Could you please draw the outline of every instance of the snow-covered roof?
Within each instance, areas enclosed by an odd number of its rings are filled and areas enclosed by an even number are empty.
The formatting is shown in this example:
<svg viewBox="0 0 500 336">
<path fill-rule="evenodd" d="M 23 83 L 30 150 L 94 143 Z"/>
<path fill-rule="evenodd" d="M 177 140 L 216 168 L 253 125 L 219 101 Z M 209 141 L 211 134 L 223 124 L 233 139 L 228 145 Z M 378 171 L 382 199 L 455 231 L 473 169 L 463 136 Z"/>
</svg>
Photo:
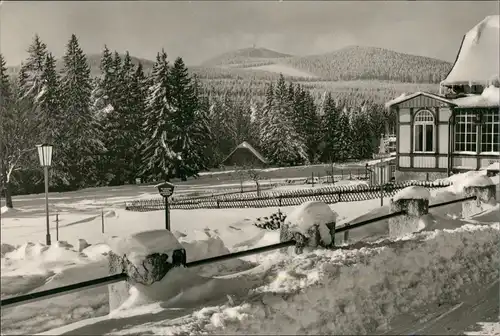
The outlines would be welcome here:
<svg viewBox="0 0 500 336">
<path fill-rule="evenodd" d="M 500 107 L 500 88 L 491 85 L 483 90 L 482 95 L 470 95 L 466 97 L 458 98 L 453 100 L 453 102 L 457 107 L 461 107 L 465 108 L 470 107 Z"/>
<path fill-rule="evenodd" d="M 412 94 L 407 95 L 403 93 L 403 94 L 396 98 L 390 101 L 385 104 L 385 107 L 388 108 L 394 105 L 396 105 L 408 100 L 412 99 L 421 95 L 434 99 L 444 102 L 444 103 L 453 104 L 453 102 L 445 97 L 427 92 L 425 92 L 419 91 L 421 92 L 416 92 Z"/>
<path fill-rule="evenodd" d="M 386 157 L 388 158 L 377 159 L 368 161 L 366 164 L 369 166 L 375 166 L 390 162 L 395 161 L 395 157 Z"/>
<path fill-rule="evenodd" d="M 248 142 L 244 141 L 236 147 L 223 161 L 224 162 L 226 162 L 237 150 L 242 148 L 247 149 L 258 159 L 262 162 L 266 164 L 267 162 L 267 160 L 252 146 L 248 143 Z"/>
<path fill-rule="evenodd" d="M 500 15 L 488 16 L 469 31 L 464 37 L 454 64 L 446 79 L 440 84 L 445 85 L 475 84 L 489 85 L 494 78 L 499 76 L 500 42 Z"/>
</svg>

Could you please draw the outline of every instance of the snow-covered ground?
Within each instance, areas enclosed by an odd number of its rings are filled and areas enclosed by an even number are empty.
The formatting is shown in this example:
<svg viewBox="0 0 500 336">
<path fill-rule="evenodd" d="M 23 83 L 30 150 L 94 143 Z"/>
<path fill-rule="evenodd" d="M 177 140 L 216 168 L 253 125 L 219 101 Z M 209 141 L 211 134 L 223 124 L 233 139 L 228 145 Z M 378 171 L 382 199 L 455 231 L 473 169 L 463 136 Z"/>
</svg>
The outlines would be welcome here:
<svg viewBox="0 0 500 336">
<path fill-rule="evenodd" d="M 394 240 L 387 240 L 388 226 L 384 222 L 351 231 L 348 239 L 356 245 L 340 250 L 318 250 L 297 256 L 291 248 L 187 270 L 178 270 L 167 274 L 165 286 L 172 289 L 173 299 L 132 306 L 109 314 L 107 287 L 100 287 L 12 308 L 1 309 L 2 334 L 31 334 L 44 331 L 48 334 L 184 334 L 189 333 L 246 334 L 315 334 L 319 333 L 358 334 L 448 332 L 440 327 L 454 319 L 461 322 L 448 331 L 464 333 L 476 322 L 495 322 L 490 315 L 498 314 L 498 296 L 490 291 L 498 288 L 498 253 L 496 244 L 500 237 L 498 219 L 498 204 L 469 220 L 458 220 L 461 204 L 432 209 L 429 230 Z M 1 287 L 2 298 L 56 287 L 108 275 L 107 257 L 103 254 L 109 250 L 109 240 L 139 232 L 164 228 L 164 213 L 160 211 L 141 213 L 129 212 L 109 205 L 104 211 L 105 233 L 101 232 L 101 209 L 88 210 L 93 201 L 63 199 L 65 211 L 60 213 L 59 242 L 49 247 L 43 245 L 45 238 L 45 220 L 42 212 L 21 216 L 23 208 L 2 215 L 1 238 L 2 242 Z M 279 232 L 262 230 L 250 224 L 257 218 L 276 212 L 275 208 L 255 209 L 171 210 L 172 232 L 186 249 L 188 261 L 279 242 Z M 359 220 L 388 212 L 387 205 L 381 208 L 379 199 L 353 203 L 340 203 L 329 206 L 338 214 L 339 225 L 352 219 Z M 461 183 L 484 171 L 451 177 L 455 185 L 432 193 L 431 203 L 461 197 Z M 470 306 L 485 297 L 487 316 L 470 313 Z M 93 245 L 78 252 L 78 239 L 84 239 Z M 282 207 L 281 212 L 289 213 L 296 207 Z M 491 309 L 491 300 L 496 298 L 497 310 Z M 369 236 L 371 243 L 360 242 Z M 51 221 L 53 241 L 56 235 Z"/>
<path fill-rule="evenodd" d="M 294 68 L 283 64 L 268 64 L 270 65 L 265 65 L 254 67 L 249 68 L 247 69 L 258 70 L 262 70 L 270 72 L 279 73 L 289 76 L 301 77 L 306 78 L 316 78 L 318 77 L 314 75 Z"/>
</svg>

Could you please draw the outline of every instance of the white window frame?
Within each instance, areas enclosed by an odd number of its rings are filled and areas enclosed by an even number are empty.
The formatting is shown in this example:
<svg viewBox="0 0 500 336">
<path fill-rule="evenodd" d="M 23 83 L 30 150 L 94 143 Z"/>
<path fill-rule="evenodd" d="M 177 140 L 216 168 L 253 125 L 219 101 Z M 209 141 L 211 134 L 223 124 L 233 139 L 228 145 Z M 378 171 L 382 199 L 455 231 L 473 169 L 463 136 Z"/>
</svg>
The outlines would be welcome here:
<svg viewBox="0 0 500 336">
<path fill-rule="evenodd" d="M 494 131 L 494 125 L 497 125 L 497 132 L 500 127 L 500 113 L 487 113 L 483 115 L 483 121 L 481 125 L 481 139 L 480 146 L 481 144 L 480 153 L 485 154 L 499 155 L 500 153 L 499 147 L 500 147 L 499 143 L 494 141 L 495 135 L 498 137 L 498 131 L 496 134 Z M 490 141 L 485 141 L 485 136 L 490 136 Z M 496 152 L 494 149 L 495 145 L 497 148 Z M 485 145 L 489 146 L 484 150 Z"/>
<path fill-rule="evenodd" d="M 478 132 L 476 120 L 476 114 L 467 111 L 465 112 L 461 112 L 455 116 L 455 122 L 453 134 L 454 138 L 453 147 L 454 153 L 461 154 L 477 154 L 477 142 Z M 467 135 L 475 135 L 475 141 L 467 142 Z M 463 124 L 465 125 L 465 132 L 458 132 L 459 125 Z M 465 150 L 457 150 L 457 144 L 465 144 Z M 465 141 L 462 142 L 457 140 L 458 135 L 462 135 L 463 133 Z M 473 129 L 472 133 L 467 131 L 467 125 L 473 125 L 472 129 Z M 475 150 L 468 150 L 468 145 L 475 147 Z"/>
<path fill-rule="evenodd" d="M 432 112 L 428 110 L 425 109 L 418 111 L 415 115 L 413 119 L 413 153 L 435 153 L 436 143 L 436 139 L 435 118 Z M 417 143 L 416 138 L 416 133 L 417 127 L 422 126 L 422 150 L 418 151 L 416 148 Z M 426 141 L 427 125 L 432 125 L 432 148 L 430 149 L 426 148 Z"/>
</svg>

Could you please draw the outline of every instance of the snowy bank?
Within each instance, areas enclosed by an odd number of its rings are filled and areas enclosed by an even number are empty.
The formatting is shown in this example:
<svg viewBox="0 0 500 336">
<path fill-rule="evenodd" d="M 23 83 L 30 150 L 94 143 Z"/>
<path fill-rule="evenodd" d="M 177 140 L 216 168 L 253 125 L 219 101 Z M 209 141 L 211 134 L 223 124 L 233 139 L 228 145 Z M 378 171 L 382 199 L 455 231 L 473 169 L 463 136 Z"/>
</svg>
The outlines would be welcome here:
<svg viewBox="0 0 500 336">
<path fill-rule="evenodd" d="M 126 335 L 150 333 L 155 334 L 281 334 L 354 334 L 381 333 L 387 331 L 392 320 L 401 315 L 431 309 L 455 301 L 465 286 L 473 291 L 496 280 L 499 255 L 496 244 L 500 237 L 499 224 L 489 225 L 467 225 L 455 230 L 440 230 L 415 234 L 403 239 L 381 242 L 343 250 L 320 250 L 292 257 L 277 251 L 267 258 L 273 262 L 262 264 L 260 272 L 262 284 L 249 292 L 227 297 L 222 304 L 211 304 L 206 296 L 191 303 L 203 308 L 193 311 L 185 309 L 177 315 L 167 308 L 170 304 L 151 313 L 137 307 L 126 312 L 135 319 L 109 320 L 91 320 L 44 333 L 53 335 L 68 332 L 75 334 L 117 334 Z M 257 273 L 240 274 L 240 279 L 255 279 Z M 185 281 L 190 283 L 192 278 L 188 277 Z"/>
</svg>

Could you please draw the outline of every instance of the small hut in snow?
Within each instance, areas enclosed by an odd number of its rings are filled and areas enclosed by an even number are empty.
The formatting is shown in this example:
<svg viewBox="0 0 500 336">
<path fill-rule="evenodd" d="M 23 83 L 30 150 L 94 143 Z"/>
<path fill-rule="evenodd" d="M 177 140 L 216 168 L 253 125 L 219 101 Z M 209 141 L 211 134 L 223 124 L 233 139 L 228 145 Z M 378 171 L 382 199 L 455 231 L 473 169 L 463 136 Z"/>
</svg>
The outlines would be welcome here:
<svg viewBox="0 0 500 336">
<path fill-rule="evenodd" d="M 240 144 L 220 163 L 224 166 L 251 167 L 254 168 L 262 168 L 267 166 L 267 160 L 252 146 L 247 142 L 245 141 Z"/>
</svg>

